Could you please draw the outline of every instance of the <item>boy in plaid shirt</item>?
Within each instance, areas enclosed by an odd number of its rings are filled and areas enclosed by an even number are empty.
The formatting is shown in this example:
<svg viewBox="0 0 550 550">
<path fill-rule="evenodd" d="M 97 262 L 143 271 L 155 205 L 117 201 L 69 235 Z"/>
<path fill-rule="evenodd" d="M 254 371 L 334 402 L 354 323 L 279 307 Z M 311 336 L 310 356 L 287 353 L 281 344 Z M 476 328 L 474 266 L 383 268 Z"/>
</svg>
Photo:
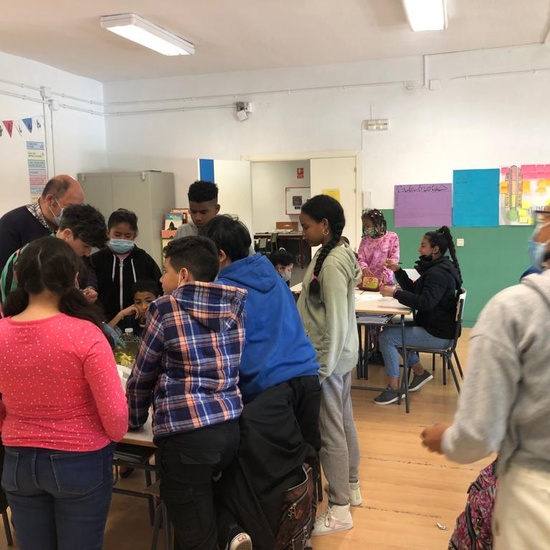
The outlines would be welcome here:
<svg viewBox="0 0 550 550">
<path fill-rule="evenodd" d="M 213 283 L 219 267 L 218 251 L 214 243 L 205 237 L 191 236 L 171 241 L 165 249 L 164 274 L 161 281 L 165 294 L 150 305 L 141 345 L 126 389 L 130 414 L 130 427 L 135 428 L 145 424 L 151 403 L 154 409 L 153 433 L 160 457 L 160 492 L 175 530 L 176 548 L 209 550 L 217 548 L 216 521 L 213 498 L 213 479 L 235 458 L 240 435 L 238 419 L 242 411 L 242 401 L 238 385 L 238 369 L 244 342 L 244 305 L 247 292 L 235 287 Z"/>
</svg>

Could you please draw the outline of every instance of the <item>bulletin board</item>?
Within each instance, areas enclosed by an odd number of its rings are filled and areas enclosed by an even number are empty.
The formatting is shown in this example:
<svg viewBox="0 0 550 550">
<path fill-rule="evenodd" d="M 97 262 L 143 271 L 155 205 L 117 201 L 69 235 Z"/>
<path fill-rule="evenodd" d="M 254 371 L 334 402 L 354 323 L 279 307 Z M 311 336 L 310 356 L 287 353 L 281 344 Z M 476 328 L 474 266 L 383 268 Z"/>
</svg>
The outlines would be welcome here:
<svg viewBox="0 0 550 550">
<path fill-rule="evenodd" d="M 285 211 L 286 214 L 299 214 L 301 210 L 302 205 L 310 198 L 310 187 L 286 187 L 285 190 L 285 202 L 286 206 Z"/>
</svg>

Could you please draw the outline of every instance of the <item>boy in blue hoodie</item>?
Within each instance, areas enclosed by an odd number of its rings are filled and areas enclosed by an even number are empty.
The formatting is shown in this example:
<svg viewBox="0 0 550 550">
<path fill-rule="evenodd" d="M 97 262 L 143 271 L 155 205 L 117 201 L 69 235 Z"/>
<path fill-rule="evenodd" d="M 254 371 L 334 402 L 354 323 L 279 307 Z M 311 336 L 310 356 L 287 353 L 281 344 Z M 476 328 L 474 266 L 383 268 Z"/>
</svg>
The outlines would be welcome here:
<svg viewBox="0 0 550 550">
<path fill-rule="evenodd" d="M 244 306 L 247 291 L 213 282 L 218 269 L 218 254 L 215 245 L 205 237 L 191 236 L 171 241 L 165 249 L 164 274 L 161 281 L 165 295 L 150 305 L 142 341 L 127 387 L 130 427 L 137 428 L 145 424 L 151 402 L 154 408 L 153 434 L 160 456 L 160 493 L 175 531 L 175 549 L 213 550 L 217 548 L 217 533 L 212 480 L 234 460 L 239 442 L 239 418 L 242 411 L 242 401 L 238 385 L 238 367 L 244 342 Z M 237 538 L 228 546 L 232 550 L 248 548 L 249 539 Z"/>
<path fill-rule="evenodd" d="M 266 257 L 259 254 L 249 255 L 251 240 L 248 230 L 241 222 L 225 214 L 214 217 L 202 230 L 200 234 L 212 239 L 218 248 L 220 269 L 217 282 L 245 289 L 248 293 L 245 306 L 246 318 L 246 330 L 245 343 L 239 369 L 240 378 L 239 385 L 245 406 L 241 420 L 241 438 L 238 463 L 240 467 L 233 470 L 223 486 L 225 504 L 234 518 L 251 536 L 255 546 L 262 548 L 275 547 L 271 536 L 276 536 L 280 517 L 281 492 L 303 481 L 302 463 L 307 462 L 317 469 L 317 455 L 320 445 L 318 422 L 320 391 L 316 353 L 305 332 L 291 291 Z M 262 508 L 267 523 L 272 529 L 263 529 L 261 521 L 247 522 L 247 518 L 254 517 L 258 507 Z M 257 502 L 247 502 L 240 490 L 245 486 L 253 486 Z M 246 482 L 240 478 L 246 474 Z M 220 524 L 220 535 L 224 529 Z"/>
</svg>

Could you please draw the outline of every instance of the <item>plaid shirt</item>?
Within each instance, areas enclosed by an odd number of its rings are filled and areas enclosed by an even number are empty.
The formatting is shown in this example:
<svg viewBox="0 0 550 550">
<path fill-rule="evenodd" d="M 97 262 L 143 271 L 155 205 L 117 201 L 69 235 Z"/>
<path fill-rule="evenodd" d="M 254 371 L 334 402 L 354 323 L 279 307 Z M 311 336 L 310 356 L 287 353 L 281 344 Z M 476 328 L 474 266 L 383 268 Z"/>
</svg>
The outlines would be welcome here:
<svg viewBox="0 0 550 550">
<path fill-rule="evenodd" d="M 244 307 L 247 291 L 233 287 L 211 283 L 193 282 L 179 287 L 171 295 L 163 296 L 151 304 L 142 341 L 127 387 L 130 427 L 139 427 L 145 423 L 151 402 L 154 408 L 153 425 L 154 440 L 174 434 L 188 431 L 238 418 L 242 411 L 242 402 L 238 384 L 238 369 L 244 344 Z"/>
</svg>

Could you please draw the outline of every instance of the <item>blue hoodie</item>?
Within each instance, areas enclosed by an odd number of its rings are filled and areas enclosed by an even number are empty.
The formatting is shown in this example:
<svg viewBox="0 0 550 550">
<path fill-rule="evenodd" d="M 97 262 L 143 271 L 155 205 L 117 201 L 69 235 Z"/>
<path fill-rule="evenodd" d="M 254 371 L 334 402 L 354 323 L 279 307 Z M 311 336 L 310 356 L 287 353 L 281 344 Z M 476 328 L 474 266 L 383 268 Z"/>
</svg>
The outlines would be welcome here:
<svg viewBox="0 0 550 550">
<path fill-rule="evenodd" d="M 246 289 L 248 293 L 245 305 L 246 321 L 245 343 L 239 368 L 240 380 L 239 385 L 245 404 L 267 389 L 296 377 L 317 375 L 319 366 L 316 360 L 316 353 L 310 341 L 306 335 L 291 291 L 266 257 L 258 254 L 236 261 L 221 270 L 218 275 L 218 283 Z"/>
</svg>

